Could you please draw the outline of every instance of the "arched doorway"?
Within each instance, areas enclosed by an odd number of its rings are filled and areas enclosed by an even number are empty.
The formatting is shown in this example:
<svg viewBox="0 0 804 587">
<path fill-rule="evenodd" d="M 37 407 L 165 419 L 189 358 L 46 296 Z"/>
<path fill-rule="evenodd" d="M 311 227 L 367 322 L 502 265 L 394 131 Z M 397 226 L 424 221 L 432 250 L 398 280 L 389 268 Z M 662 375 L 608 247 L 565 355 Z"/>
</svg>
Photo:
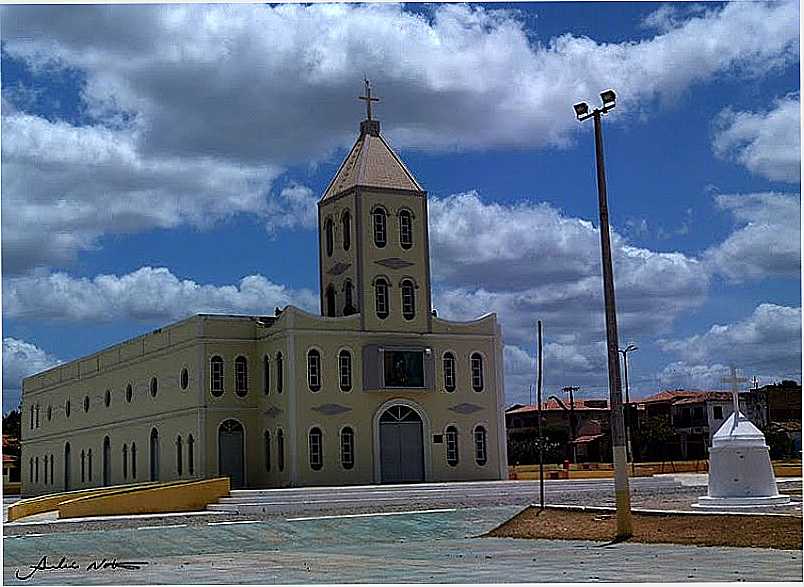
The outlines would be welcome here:
<svg viewBox="0 0 804 587">
<path fill-rule="evenodd" d="M 157 429 L 153 428 L 150 435 L 150 481 L 159 481 L 159 437 Z"/>
<path fill-rule="evenodd" d="M 236 489 L 244 486 L 245 477 L 244 466 L 244 430 L 242 424 L 235 420 L 231 419 L 223 422 L 219 427 L 218 440 L 219 474 L 230 478 L 231 487 Z"/>
<path fill-rule="evenodd" d="M 379 420 L 380 465 L 380 483 L 392 483 L 423 482 L 425 477 L 424 468 L 423 423 L 419 414 L 413 409 L 404 405 L 393 405 L 382 414 Z"/>
<path fill-rule="evenodd" d="M 105 436 L 103 444 L 103 457 L 102 465 L 103 485 L 107 486 L 111 485 L 111 453 L 110 440 L 108 436 Z"/>
<path fill-rule="evenodd" d="M 70 443 L 66 442 L 64 449 L 64 490 L 69 492 L 71 483 L 71 452 Z"/>
</svg>

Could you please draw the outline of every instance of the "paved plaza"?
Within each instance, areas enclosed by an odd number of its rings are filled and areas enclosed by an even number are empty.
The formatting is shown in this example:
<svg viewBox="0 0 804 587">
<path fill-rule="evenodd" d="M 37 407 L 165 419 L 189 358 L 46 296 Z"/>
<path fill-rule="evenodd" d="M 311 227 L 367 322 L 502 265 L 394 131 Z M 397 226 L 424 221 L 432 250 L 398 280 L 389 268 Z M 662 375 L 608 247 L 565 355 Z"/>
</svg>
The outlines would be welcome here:
<svg viewBox="0 0 804 587">
<path fill-rule="evenodd" d="M 425 510 L 416 513 L 378 512 L 374 514 L 279 516 L 263 520 L 206 518 L 193 524 L 139 520 L 136 527 L 100 530 L 36 532 L 4 537 L 4 583 L 23 584 L 14 577 L 17 571 L 24 577 L 45 554 L 53 567 L 65 556 L 65 567 L 74 563 L 75 569 L 37 571 L 25 584 L 270 583 L 354 583 L 453 582 L 476 583 L 567 581 L 802 581 L 802 552 L 772 550 L 694 547 L 668 545 L 616 544 L 574 541 L 495 539 L 478 537 L 520 511 L 520 505 L 458 509 L 452 508 Z M 149 563 L 135 570 L 111 569 L 87 570 L 87 565 L 101 559 Z"/>
</svg>

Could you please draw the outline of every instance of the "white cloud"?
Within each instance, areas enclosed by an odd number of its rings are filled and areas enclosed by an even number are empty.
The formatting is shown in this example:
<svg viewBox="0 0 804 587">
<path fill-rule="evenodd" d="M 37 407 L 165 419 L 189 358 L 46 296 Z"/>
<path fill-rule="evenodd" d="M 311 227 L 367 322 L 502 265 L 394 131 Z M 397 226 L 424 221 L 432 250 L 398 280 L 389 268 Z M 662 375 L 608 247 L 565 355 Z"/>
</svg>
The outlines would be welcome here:
<svg viewBox="0 0 804 587">
<path fill-rule="evenodd" d="M 706 332 L 682 339 L 660 340 L 658 345 L 665 351 L 677 354 L 682 361 L 669 366 L 704 380 L 711 375 L 704 367 L 716 370 L 731 364 L 751 375 L 759 373 L 767 378 L 784 376 L 801 381 L 801 308 L 781 306 L 772 304 L 759 304 L 751 316 L 741 321 L 723 325 L 715 324 Z"/>
<path fill-rule="evenodd" d="M 716 197 L 716 203 L 722 209 L 728 211 L 742 224 L 723 242 L 705 251 L 704 258 L 711 269 L 734 281 L 775 277 L 800 278 L 801 268 L 801 225 L 800 196 L 796 194 L 761 193 L 740 195 L 721 195 Z"/>
<path fill-rule="evenodd" d="M 592 98 L 601 87 L 616 86 L 623 107 L 614 112 L 615 122 L 626 110 L 648 112 L 654 99 L 668 100 L 692 85 L 726 72 L 758 75 L 798 59 L 798 4 L 791 0 L 776 3 L 738 2 L 681 17 L 653 19 L 662 25 L 657 36 L 639 42 L 603 43 L 568 33 L 550 40 L 530 37 L 516 11 L 438 4 L 428 17 L 406 11 L 402 5 L 296 5 L 22 6 L 4 7 L 1 21 L 4 52 L 42 71 L 74 71 L 82 81 L 80 110 L 91 123 L 84 127 L 23 112 L 37 103 L 35 94 L 17 86 L 4 95 L 3 140 L 3 196 L 4 269 L 22 272 L 37 265 L 62 266 L 105 234 L 211 223 L 239 211 L 262 215 L 269 230 L 310 225 L 306 197 L 295 191 L 268 198 L 272 182 L 287 164 L 319 160 L 352 140 L 362 108 L 355 99 L 363 73 L 370 75 L 382 99 L 380 110 L 393 143 L 402 148 L 476 148 L 567 144 L 579 129 L 566 100 Z"/>
<path fill-rule="evenodd" d="M 483 202 L 475 192 L 440 199 L 432 198 L 430 204 L 430 233 L 433 261 L 433 275 L 438 284 L 434 293 L 439 315 L 460 319 L 473 318 L 489 311 L 497 311 L 508 342 L 515 344 L 533 340 L 533 329 L 537 319 L 542 319 L 555 336 L 566 336 L 572 344 L 604 338 L 604 323 L 602 311 L 602 280 L 600 276 L 599 234 L 590 222 L 566 216 L 548 204 L 523 203 L 510 205 Z M 703 263 L 680 253 L 661 253 L 629 245 L 613 231 L 614 268 L 620 329 L 631 337 L 665 330 L 679 314 L 701 303 L 707 292 L 709 277 Z"/>
<path fill-rule="evenodd" d="M 713 150 L 718 157 L 734 160 L 744 166 L 753 173 L 772 180 L 794 183 L 799 183 L 801 178 L 800 110 L 800 94 L 792 94 L 776 101 L 773 109 L 767 112 L 737 112 L 731 109 L 724 110 L 718 117 L 713 142 Z"/>
<path fill-rule="evenodd" d="M 197 313 L 240 313 L 272 315 L 275 307 L 292 304 L 310 311 L 316 311 L 319 297 L 306 289 L 294 290 L 272 282 L 260 275 L 245 276 L 237 285 L 203 285 L 190 280 L 181 280 L 165 268 L 143 267 L 126 275 L 99 275 L 92 279 L 72 277 L 64 273 L 36 274 L 7 279 L 3 288 L 4 317 L 11 318 L 45 320 L 49 319 L 99 322 L 123 320 L 175 320 Z"/>
<path fill-rule="evenodd" d="M 95 126 L 76 126 L 21 113 L 2 116 L 3 267 L 6 272 L 15 273 L 40 265 L 63 264 L 73 259 L 79 251 L 92 248 L 102 234 L 135 232 L 152 228 L 172 228 L 184 224 L 205 228 L 217 220 L 245 212 L 268 215 L 267 194 L 278 171 L 268 166 L 250 166 L 202 157 L 148 157 L 137 147 L 136 132 Z"/>
<path fill-rule="evenodd" d="M 22 379 L 36 373 L 40 372 L 60 363 L 61 361 L 35 345 L 15 338 L 8 337 L 3 339 L 2 349 L 3 385 L 3 413 L 18 407 L 21 396 Z"/>
<path fill-rule="evenodd" d="M 283 228 L 316 228 L 318 219 L 317 214 L 317 204 L 318 198 L 312 190 L 305 186 L 295 184 L 282 189 L 278 196 L 269 203 L 269 212 L 266 219 L 266 228 L 270 233 L 274 233 Z"/>
</svg>

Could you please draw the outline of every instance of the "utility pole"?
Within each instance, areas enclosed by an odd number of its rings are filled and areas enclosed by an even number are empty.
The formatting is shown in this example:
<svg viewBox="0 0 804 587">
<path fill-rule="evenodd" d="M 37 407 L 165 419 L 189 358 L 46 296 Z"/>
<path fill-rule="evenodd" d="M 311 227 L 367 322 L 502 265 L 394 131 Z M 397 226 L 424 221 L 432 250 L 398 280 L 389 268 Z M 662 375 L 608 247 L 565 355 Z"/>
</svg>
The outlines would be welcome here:
<svg viewBox="0 0 804 587">
<path fill-rule="evenodd" d="M 580 387 L 567 386 L 562 388 L 562 391 L 569 394 L 569 404 L 570 434 L 571 456 L 571 461 L 574 465 L 576 462 L 576 446 L 574 442 L 576 435 L 576 424 L 574 402 L 573 392 L 578 391 Z"/>
<path fill-rule="evenodd" d="M 615 478 L 616 520 L 616 540 L 629 539 L 633 534 L 627 465 L 627 461 L 619 362 L 615 295 L 612 265 L 605 171 L 604 163 L 601 115 L 614 108 L 616 100 L 615 92 L 610 89 L 599 94 L 604 105 L 590 112 L 589 107 L 584 101 L 573 106 L 578 120 L 583 121 L 591 117 L 594 121 L 597 180 L 599 201 L 600 231 L 608 357 L 608 368 L 612 426 L 612 444 Z"/>
<path fill-rule="evenodd" d="M 538 351 L 537 366 L 538 370 L 537 381 L 538 423 L 539 453 L 540 491 L 540 506 L 543 511 L 545 507 L 544 484 L 544 442 L 542 424 L 542 392 L 543 370 L 542 333 L 542 321 L 538 320 L 537 326 L 538 330 L 538 334 L 537 347 Z"/>
</svg>

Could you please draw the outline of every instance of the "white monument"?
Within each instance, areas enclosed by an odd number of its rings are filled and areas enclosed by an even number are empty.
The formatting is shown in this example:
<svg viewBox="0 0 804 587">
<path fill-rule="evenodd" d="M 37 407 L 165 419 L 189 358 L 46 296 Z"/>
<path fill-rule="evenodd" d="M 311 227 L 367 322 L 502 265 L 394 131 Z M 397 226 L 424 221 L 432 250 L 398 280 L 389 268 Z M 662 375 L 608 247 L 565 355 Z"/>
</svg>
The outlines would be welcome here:
<svg viewBox="0 0 804 587">
<path fill-rule="evenodd" d="M 701 497 L 693 507 L 720 509 L 767 507 L 789 504 L 790 498 L 779 494 L 769 455 L 769 450 L 762 432 L 739 411 L 738 390 L 739 383 L 745 382 L 746 378 L 737 378 L 735 367 L 731 367 L 731 376 L 721 380 L 732 385 L 733 403 L 733 412 L 713 436 L 709 462 L 708 495 Z"/>
</svg>

